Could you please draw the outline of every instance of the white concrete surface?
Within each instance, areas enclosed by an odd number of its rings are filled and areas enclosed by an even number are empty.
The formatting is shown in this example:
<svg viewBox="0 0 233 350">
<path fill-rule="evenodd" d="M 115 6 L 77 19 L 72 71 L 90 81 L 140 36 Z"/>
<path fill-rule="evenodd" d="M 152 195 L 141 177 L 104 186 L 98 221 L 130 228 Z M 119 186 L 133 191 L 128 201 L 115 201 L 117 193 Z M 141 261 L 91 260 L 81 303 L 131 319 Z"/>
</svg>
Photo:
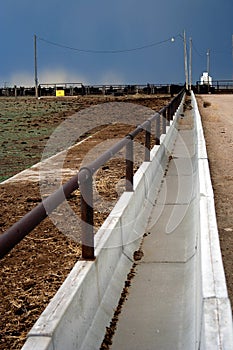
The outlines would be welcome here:
<svg viewBox="0 0 233 350">
<path fill-rule="evenodd" d="M 148 234 L 143 240 L 141 248 L 144 256 L 137 266 L 128 295 L 119 318 L 116 332 L 113 338 L 112 350 L 138 350 L 144 349 L 148 350 L 159 349 L 163 350 L 178 349 L 197 350 L 198 340 L 196 336 L 197 332 L 196 313 L 196 286 L 197 272 L 196 268 L 197 260 L 196 250 L 198 231 L 198 193 L 197 152 L 192 111 L 186 111 L 185 118 L 176 124 L 177 129 L 175 133 L 176 139 L 172 149 L 170 161 L 158 195 L 154 195 L 154 202 L 146 230 Z"/>
<path fill-rule="evenodd" d="M 57 181 L 61 179 L 69 179 L 77 174 L 77 169 L 63 168 L 63 164 L 68 151 L 74 149 L 87 140 L 92 138 L 93 136 L 92 134 L 84 139 L 72 146 L 60 152 L 33 165 L 29 168 L 24 170 L 5 180 L 0 183 L 1 186 L 7 183 L 28 182 L 34 182 L 38 183 L 50 179 L 52 184 L 51 178 Z"/>
</svg>

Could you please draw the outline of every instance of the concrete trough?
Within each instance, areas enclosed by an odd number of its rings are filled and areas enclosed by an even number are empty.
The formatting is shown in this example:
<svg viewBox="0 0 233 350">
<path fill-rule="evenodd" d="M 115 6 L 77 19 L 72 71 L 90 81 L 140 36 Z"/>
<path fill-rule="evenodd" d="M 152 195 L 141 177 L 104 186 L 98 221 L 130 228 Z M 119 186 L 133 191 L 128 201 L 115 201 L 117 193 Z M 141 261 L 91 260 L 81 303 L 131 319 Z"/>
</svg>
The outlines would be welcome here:
<svg viewBox="0 0 233 350">
<path fill-rule="evenodd" d="M 219 243 L 215 213 L 213 191 L 211 183 L 207 156 L 200 117 L 194 95 L 191 95 L 192 109 L 187 108 L 177 124 L 176 140 L 162 185 L 159 192 L 154 199 L 154 203 L 147 226 L 147 235 L 143 240 L 141 247 L 144 256 L 137 264 L 128 295 L 119 318 L 111 350 L 125 349 L 129 350 L 154 349 L 168 350 L 173 349 L 186 350 L 233 349 L 231 308 L 228 297 Z"/>
<path fill-rule="evenodd" d="M 95 236 L 95 261 L 78 261 L 54 297 L 30 331 L 22 350 L 31 350 L 98 349 L 101 344 L 106 330 L 117 306 L 122 289 L 133 262 L 133 255 L 140 245 L 152 206 L 151 192 L 158 193 L 171 150 L 175 141 L 176 128 L 175 128 L 178 116 L 182 111 L 182 102 L 173 120 L 167 128 L 167 134 L 161 136 L 161 145 L 153 148 L 151 152 L 151 161 L 143 163 L 134 176 L 134 191 L 123 193 L 116 205 Z"/>
<path fill-rule="evenodd" d="M 176 321 L 176 312 L 181 315 L 180 308 L 185 302 L 185 313 L 184 324 L 179 325 L 184 331 L 180 349 L 195 349 L 208 350 L 233 349 L 231 308 L 227 293 L 226 285 L 219 244 L 215 213 L 213 192 L 209 173 L 208 162 L 201 122 L 195 98 L 192 93 L 194 124 L 192 132 L 196 143 L 188 145 L 190 134 L 185 129 L 181 131 L 186 147 L 177 147 L 174 154 L 174 145 L 179 136 L 177 122 L 183 112 L 183 100 L 173 120 L 167 130 L 167 134 L 161 136 L 161 145 L 153 148 L 151 152 L 151 161 L 143 163 L 134 176 L 134 192 L 124 192 L 114 208 L 95 236 L 95 261 L 78 261 L 56 294 L 28 334 L 28 338 L 22 350 L 74 350 L 99 349 L 105 334 L 106 327 L 109 326 L 126 280 L 133 263 L 133 254 L 140 247 L 143 235 L 151 223 L 155 200 L 158 204 L 156 210 L 164 210 L 163 194 L 164 173 L 170 161 L 171 172 L 173 176 L 177 168 L 182 169 L 181 173 L 183 184 L 187 179 L 192 168 L 192 186 L 191 190 L 188 181 L 184 193 L 178 193 L 174 199 L 170 193 L 171 205 L 178 197 L 180 206 L 176 208 L 186 212 L 185 218 L 172 236 L 174 250 L 170 252 L 172 267 L 170 283 L 172 287 L 179 276 L 186 282 L 180 287 L 184 294 L 181 302 L 179 298 L 179 291 L 167 301 L 160 286 L 160 281 L 164 274 L 163 268 L 169 268 L 166 259 L 158 252 L 158 275 L 152 275 L 156 285 L 154 298 L 161 296 L 163 304 L 175 305 L 174 322 Z M 167 247 L 167 241 L 172 237 L 162 235 L 159 240 L 162 246 Z M 167 349 L 164 345 L 165 339 L 160 336 L 158 348 Z M 180 165 L 179 155 L 188 160 L 186 165 Z M 176 245 L 175 238 L 185 242 L 184 247 Z M 147 269 L 147 264 L 140 264 L 137 269 Z M 167 203 L 166 210 L 171 212 L 174 208 Z M 172 331 L 168 343 L 174 344 Z M 152 245 L 148 244 L 147 250 L 153 249 Z M 130 349 L 130 339 L 125 348 Z M 173 211 L 173 218 L 180 214 Z M 185 332 L 187 322 L 190 328 Z M 147 349 L 154 349 L 153 344 Z M 167 225 L 161 221 L 160 226 Z M 146 310 L 146 303 L 142 311 Z M 183 234 L 190 230 L 188 235 Z"/>
</svg>

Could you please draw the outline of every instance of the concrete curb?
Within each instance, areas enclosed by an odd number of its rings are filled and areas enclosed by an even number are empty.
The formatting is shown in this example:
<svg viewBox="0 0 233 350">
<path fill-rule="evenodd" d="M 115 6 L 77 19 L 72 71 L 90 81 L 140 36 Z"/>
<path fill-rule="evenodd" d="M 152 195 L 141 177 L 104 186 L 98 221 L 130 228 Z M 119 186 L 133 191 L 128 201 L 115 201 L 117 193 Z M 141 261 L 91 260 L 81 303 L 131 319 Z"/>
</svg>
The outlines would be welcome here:
<svg viewBox="0 0 233 350">
<path fill-rule="evenodd" d="M 196 320 L 200 322 L 200 346 L 198 349 L 202 350 L 233 349 L 233 341 L 232 314 L 230 302 L 228 296 L 224 271 L 219 240 L 214 201 L 214 197 L 209 168 L 206 148 L 201 119 L 196 100 L 192 92 L 192 102 L 194 113 L 194 119 L 196 123 L 196 128 L 198 143 L 198 154 L 199 186 L 200 199 L 199 210 L 199 235 L 198 252 L 200 284 L 199 299 L 199 319 Z"/>
</svg>

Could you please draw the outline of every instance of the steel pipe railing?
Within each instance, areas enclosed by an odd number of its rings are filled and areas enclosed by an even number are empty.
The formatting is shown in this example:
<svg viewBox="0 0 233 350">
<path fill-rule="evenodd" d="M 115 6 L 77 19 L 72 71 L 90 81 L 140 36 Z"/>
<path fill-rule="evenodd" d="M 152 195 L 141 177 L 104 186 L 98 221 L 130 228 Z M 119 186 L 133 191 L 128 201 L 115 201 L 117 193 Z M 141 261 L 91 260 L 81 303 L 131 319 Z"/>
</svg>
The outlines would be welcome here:
<svg viewBox="0 0 233 350">
<path fill-rule="evenodd" d="M 80 169 L 78 173 L 56 191 L 39 204 L 0 236 L 0 259 L 4 257 L 18 243 L 37 226 L 65 200 L 69 197 L 71 193 L 79 188 L 81 193 L 81 208 L 82 230 L 82 259 L 94 259 L 94 241 L 93 198 L 93 174 L 103 165 L 125 146 L 126 150 L 126 191 L 133 191 L 133 177 L 134 157 L 133 142 L 136 136 L 143 131 L 145 131 L 145 161 L 150 161 L 151 137 L 151 125 L 155 120 L 155 144 L 159 145 L 161 133 L 166 133 L 166 125 L 170 125 L 170 122 L 182 99 L 185 90 L 183 88 L 178 95 L 173 98 L 167 106 L 163 107 L 160 111 L 155 113 L 152 117 L 144 122 L 105 152 L 95 160 L 86 166 Z M 161 116 L 162 118 L 162 131 L 161 128 Z"/>
</svg>

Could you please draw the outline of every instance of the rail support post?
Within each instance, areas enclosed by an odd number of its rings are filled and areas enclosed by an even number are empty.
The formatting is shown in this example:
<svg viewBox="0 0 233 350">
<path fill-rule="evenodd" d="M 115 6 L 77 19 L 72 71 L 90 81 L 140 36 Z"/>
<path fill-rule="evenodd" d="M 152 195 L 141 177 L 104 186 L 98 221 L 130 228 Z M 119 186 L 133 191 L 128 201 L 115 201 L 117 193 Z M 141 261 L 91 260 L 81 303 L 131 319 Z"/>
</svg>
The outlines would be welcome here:
<svg viewBox="0 0 233 350">
<path fill-rule="evenodd" d="M 95 260 L 94 251 L 94 224 L 93 213 L 94 215 L 93 206 L 93 181 L 91 172 L 87 175 L 85 180 L 80 181 L 81 201 L 81 209 L 82 231 L 82 258 L 86 260 Z"/>
<path fill-rule="evenodd" d="M 155 143 L 156 145 L 160 145 L 161 128 L 161 120 L 159 112 L 156 117 L 155 135 Z M 166 125 L 165 127 L 165 133 L 166 131 Z"/>
<path fill-rule="evenodd" d="M 170 119 L 172 122 L 173 118 L 175 111 L 175 101 L 172 101 L 170 108 Z"/>
<path fill-rule="evenodd" d="M 133 157 L 133 141 L 130 137 L 128 144 L 126 146 L 126 191 L 128 192 L 132 192 L 133 190 L 133 168 L 134 164 Z"/>
<path fill-rule="evenodd" d="M 145 137 L 145 162 L 150 162 L 150 155 L 151 139 L 151 121 L 148 120 L 148 124 L 146 128 Z"/>
<path fill-rule="evenodd" d="M 162 133 L 165 134 L 166 134 L 167 117 L 167 110 L 165 107 L 162 114 Z"/>
<path fill-rule="evenodd" d="M 167 126 L 170 126 L 171 114 L 171 105 L 169 104 L 167 108 L 167 113 L 166 117 L 168 118 L 166 118 L 167 122 Z"/>
</svg>

